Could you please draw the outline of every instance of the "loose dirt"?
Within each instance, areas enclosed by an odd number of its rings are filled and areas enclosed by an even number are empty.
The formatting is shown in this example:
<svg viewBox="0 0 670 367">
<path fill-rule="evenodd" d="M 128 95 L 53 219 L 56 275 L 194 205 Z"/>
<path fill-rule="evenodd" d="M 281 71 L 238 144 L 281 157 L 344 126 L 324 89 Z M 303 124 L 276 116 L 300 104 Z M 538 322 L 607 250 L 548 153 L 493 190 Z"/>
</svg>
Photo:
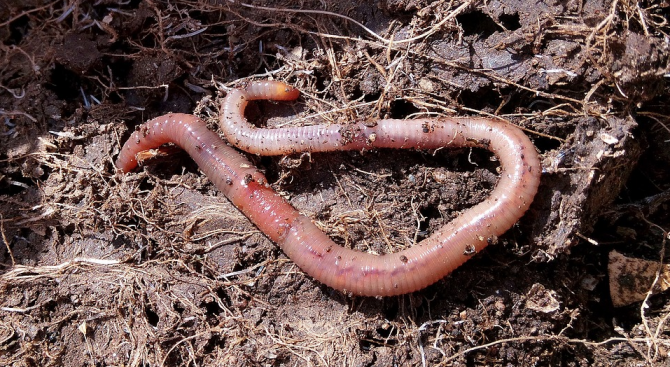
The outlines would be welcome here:
<svg viewBox="0 0 670 367">
<path fill-rule="evenodd" d="M 613 308 L 608 287 L 607 261 L 610 251 L 663 262 L 670 225 L 670 125 L 669 112 L 670 4 L 662 1 L 460 1 L 393 0 L 372 2 L 264 1 L 262 6 L 229 1 L 8 1 L 0 7 L 0 366 L 372 366 L 419 365 L 556 366 L 667 365 L 670 348 L 670 295 L 663 293 L 626 307 Z M 544 170 L 540 190 L 529 212 L 510 231 L 447 278 L 422 291 L 403 296 L 380 299 L 352 297 L 321 285 L 304 274 L 221 195 L 185 154 L 176 151 L 154 158 L 133 174 L 117 174 L 112 163 L 131 131 L 145 120 L 170 112 L 196 113 L 216 126 L 218 100 L 228 89 L 270 77 L 298 87 L 303 95 L 297 103 L 253 103 L 246 116 L 257 124 L 275 126 L 463 115 L 501 118 L 525 129 L 542 155 Z M 251 158 L 266 174 L 275 188 L 340 244 L 373 253 L 388 253 L 409 247 L 487 196 L 499 177 L 494 157 L 481 150 L 378 151 Z"/>
</svg>

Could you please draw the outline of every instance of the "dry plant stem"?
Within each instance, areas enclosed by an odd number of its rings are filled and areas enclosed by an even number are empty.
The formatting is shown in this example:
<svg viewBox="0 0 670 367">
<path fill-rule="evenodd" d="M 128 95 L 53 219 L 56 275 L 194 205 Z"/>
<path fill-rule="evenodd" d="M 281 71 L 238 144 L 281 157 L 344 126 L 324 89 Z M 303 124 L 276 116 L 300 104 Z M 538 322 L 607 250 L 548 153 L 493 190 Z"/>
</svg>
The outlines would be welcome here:
<svg viewBox="0 0 670 367">
<path fill-rule="evenodd" d="M 14 256 L 9 242 L 5 234 L 4 225 L 4 219 L 2 215 L 0 213 L 0 234 L 1 238 L 5 244 L 7 250 L 12 262 L 12 266 L 15 266 L 16 264 Z"/>
<path fill-rule="evenodd" d="M 436 149 L 446 147 L 477 147 L 490 150 L 500 159 L 502 173 L 498 185 L 486 200 L 471 208 L 418 244 L 401 252 L 377 256 L 339 246 L 271 189 L 265 177 L 244 157 L 226 144 L 196 116 L 183 114 L 170 114 L 153 119 L 140 127 L 123 147 L 116 166 L 126 172 L 137 166 L 135 154 L 171 141 L 186 150 L 215 185 L 262 231 L 272 240 L 304 271 L 324 284 L 348 293 L 369 296 L 388 296 L 408 293 L 424 288 L 447 275 L 510 228 L 527 210 L 538 188 L 541 169 L 538 154 L 527 136 L 514 126 L 487 119 L 465 118 L 402 120 L 381 120 L 373 127 L 357 124 L 264 129 L 253 127 L 242 115 L 248 101 L 257 99 L 292 100 L 298 97 L 298 91 L 279 82 L 251 83 L 245 90 L 232 90 L 222 102 L 221 127 L 230 143 L 249 152 L 264 155 L 278 155 L 299 152 L 317 152 L 382 148 L 414 149 Z"/>
</svg>

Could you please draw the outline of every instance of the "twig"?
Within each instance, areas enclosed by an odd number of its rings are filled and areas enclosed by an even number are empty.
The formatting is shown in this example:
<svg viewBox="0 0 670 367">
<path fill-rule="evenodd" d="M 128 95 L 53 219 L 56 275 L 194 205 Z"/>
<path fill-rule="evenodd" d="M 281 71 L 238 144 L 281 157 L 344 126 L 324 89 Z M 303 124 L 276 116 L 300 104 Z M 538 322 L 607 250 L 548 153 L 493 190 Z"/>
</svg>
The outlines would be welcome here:
<svg viewBox="0 0 670 367">
<path fill-rule="evenodd" d="M 0 214 L 0 233 L 5 244 L 8 252 L 10 256 L 12 262 L 12 266 L 15 266 L 15 259 L 11 248 L 6 236 L 4 226 L 4 222 L 2 214 Z"/>
</svg>

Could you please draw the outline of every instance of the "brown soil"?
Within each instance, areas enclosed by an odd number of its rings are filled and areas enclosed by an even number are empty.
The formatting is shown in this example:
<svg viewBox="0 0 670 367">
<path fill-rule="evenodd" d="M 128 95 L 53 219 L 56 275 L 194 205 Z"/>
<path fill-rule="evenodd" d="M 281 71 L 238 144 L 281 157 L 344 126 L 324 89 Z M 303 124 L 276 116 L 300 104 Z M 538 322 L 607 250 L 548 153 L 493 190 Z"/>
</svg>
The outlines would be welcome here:
<svg viewBox="0 0 670 367">
<path fill-rule="evenodd" d="M 670 346 L 670 297 L 664 293 L 627 307 L 613 308 L 608 288 L 607 257 L 611 250 L 651 260 L 664 260 L 670 197 L 669 59 L 670 7 L 667 1 L 511 1 L 431 2 L 423 0 L 263 2 L 270 10 L 228 1 L 7 1 L 0 4 L 0 317 L 0 365 L 7 366 L 310 366 L 480 365 L 525 366 L 667 365 Z M 525 128 L 544 158 L 541 188 L 528 214 L 502 238 L 444 280 L 415 294 L 381 299 L 351 297 L 323 286 L 304 274 L 221 195 L 185 154 L 170 154 L 129 175 L 114 172 L 113 161 L 128 133 L 145 120 L 169 112 L 194 112 L 214 122 L 224 88 L 270 77 L 288 82 L 304 92 L 298 103 L 255 103 L 246 115 L 259 124 L 306 124 L 445 115 L 497 116 Z M 410 246 L 488 195 L 498 176 L 491 155 L 481 151 L 381 151 L 254 159 L 281 193 L 339 243 L 375 253 L 392 252 Z"/>
</svg>

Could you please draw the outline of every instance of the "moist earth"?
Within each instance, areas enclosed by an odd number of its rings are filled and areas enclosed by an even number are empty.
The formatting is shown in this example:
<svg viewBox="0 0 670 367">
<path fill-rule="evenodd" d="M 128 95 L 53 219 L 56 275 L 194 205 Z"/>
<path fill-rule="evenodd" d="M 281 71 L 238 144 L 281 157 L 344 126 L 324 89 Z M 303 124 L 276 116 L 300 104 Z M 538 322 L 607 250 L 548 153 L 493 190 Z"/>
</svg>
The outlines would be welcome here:
<svg viewBox="0 0 670 367">
<path fill-rule="evenodd" d="M 612 252 L 667 263 L 670 190 L 669 60 L 670 6 L 667 2 L 573 1 L 476 1 L 458 2 L 399 0 L 368 2 L 268 1 L 249 4 L 227 1 L 8 1 L 0 9 L 0 366 L 219 366 L 391 366 L 395 365 L 590 366 L 666 365 L 670 346 L 670 297 L 664 292 L 624 307 L 614 307 L 608 284 L 608 255 Z M 375 121 L 382 118 L 473 116 L 503 119 L 524 129 L 542 155 L 542 185 L 529 211 L 510 231 L 443 280 L 415 294 L 381 298 L 354 297 L 326 287 L 306 275 L 222 196 L 184 152 L 170 148 L 151 153 L 140 169 L 127 175 L 116 172 L 113 162 L 121 146 L 140 123 L 169 112 L 195 113 L 216 127 L 220 99 L 229 89 L 271 77 L 299 88 L 303 96 L 295 103 L 253 102 L 245 114 L 254 123 L 271 127 Z M 475 148 L 437 151 L 389 150 L 249 158 L 266 174 L 273 187 L 340 245 L 376 254 L 396 252 L 413 245 L 488 196 L 497 181 L 499 165 L 492 154 Z"/>
</svg>

